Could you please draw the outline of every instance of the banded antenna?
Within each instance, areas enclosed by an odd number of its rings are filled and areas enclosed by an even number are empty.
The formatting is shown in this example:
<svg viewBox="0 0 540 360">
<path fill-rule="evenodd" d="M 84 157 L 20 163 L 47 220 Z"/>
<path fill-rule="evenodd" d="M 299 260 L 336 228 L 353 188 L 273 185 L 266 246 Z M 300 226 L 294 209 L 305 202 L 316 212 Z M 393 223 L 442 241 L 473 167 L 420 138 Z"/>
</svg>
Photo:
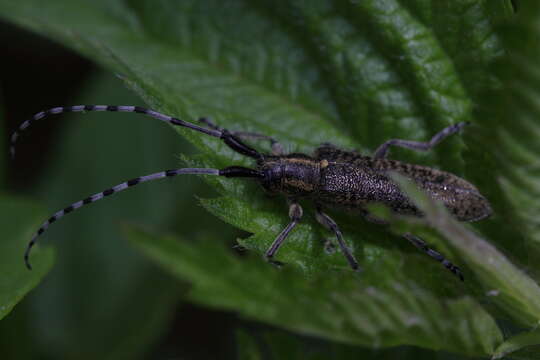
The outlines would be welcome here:
<svg viewBox="0 0 540 360">
<path fill-rule="evenodd" d="M 101 111 L 140 113 L 176 126 L 182 126 L 220 139 L 234 151 L 246 156 L 259 160 L 263 158 L 263 154 L 247 145 L 229 131 L 215 127 L 207 128 L 145 108 L 137 106 L 93 105 L 76 105 L 74 106 L 56 107 L 37 113 L 30 119 L 23 122 L 11 137 L 10 152 L 13 159 L 15 155 L 15 145 L 20 136 L 31 124 L 48 116 L 68 112 Z M 223 169 L 199 168 L 183 168 L 163 171 L 139 177 L 126 181 L 74 203 L 55 213 L 41 225 L 30 241 L 24 254 L 24 258 L 27 268 L 31 269 L 29 258 L 31 250 L 36 243 L 38 238 L 48 229 L 50 225 L 66 215 L 82 207 L 141 183 L 168 177 L 186 174 L 205 175 L 213 175 L 231 177 L 263 178 L 265 176 L 260 171 L 253 169 L 237 166 L 231 166 Z M 199 119 L 203 123 L 208 123 L 207 119 Z"/>
<path fill-rule="evenodd" d="M 24 131 L 34 122 L 49 116 L 69 112 L 100 112 L 104 111 L 115 112 L 130 112 L 143 114 L 176 126 L 186 127 L 211 136 L 221 138 L 230 147 L 234 150 L 244 155 L 258 159 L 262 157 L 260 153 L 245 144 L 239 139 L 225 130 L 205 128 L 189 122 L 163 114 L 153 110 L 137 106 L 96 105 L 77 105 L 73 106 L 68 106 L 56 107 L 37 113 L 31 118 L 23 122 L 16 131 L 13 132 L 10 141 L 10 153 L 13 159 L 15 155 L 15 145 L 21 134 Z M 206 119 L 201 117 L 200 122 L 206 122 Z"/>
</svg>

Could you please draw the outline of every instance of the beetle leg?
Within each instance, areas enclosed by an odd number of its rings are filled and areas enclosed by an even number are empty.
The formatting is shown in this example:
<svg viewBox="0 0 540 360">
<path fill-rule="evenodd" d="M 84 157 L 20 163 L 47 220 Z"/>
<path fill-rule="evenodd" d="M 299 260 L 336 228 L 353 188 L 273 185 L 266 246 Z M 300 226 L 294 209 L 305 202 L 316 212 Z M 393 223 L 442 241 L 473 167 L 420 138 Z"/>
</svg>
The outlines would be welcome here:
<svg viewBox="0 0 540 360">
<path fill-rule="evenodd" d="M 378 147 L 373 156 L 374 159 L 383 158 L 385 157 L 390 146 L 397 146 L 419 151 L 427 151 L 431 149 L 447 137 L 459 131 L 465 126 L 469 124 L 469 122 L 462 122 L 450 126 L 445 128 L 433 136 L 429 142 L 421 142 L 398 139 L 392 139 L 387 141 Z"/>
<path fill-rule="evenodd" d="M 372 214 L 367 211 L 362 209 L 362 214 L 363 218 L 369 222 L 379 225 L 389 225 L 389 222 L 386 220 L 378 217 Z"/>
<path fill-rule="evenodd" d="M 282 144 L 273 138 L 269 136 L 257 133 L 251 132 L 240 131 L 236 131 L 232 134 L 242 139 L 261 140 L 265 140 L 270 142 L 272 151 L 272 155 L 283 155 L 285 152 Z"/>
<path fill-rule="evenodd" d="M 253 132 L 239 131 L 228 131 L 233 135 L 237 137 L 242 139 L 255 140 L 265 140 L 270 142 L 272 150 L 272 155 L 283 155 L 285 152 L 283 146 L 278 141 L 273 138 L 269 136 L 258 133 Z M 217 125 L 207 118 L 200 118 L 199 122 L 206 124 L 207 126 L 211 128 L 219 131 L 223 131 L 223 129 L 217 126 Z"/>
<path fill-rule="evenodd" d="M 329 230 L 333 232 L 336 236 L 336 238 L 341 249 L 349 264 L 353 270 L 360 270 L 359 264 L 350 250 L 345 243 L 341 232 L 337 224 L 328 215 L 323 212 L 320 207 L 317 207 L 316 217 L 317 221 Z"/>
<path fill-rule="evenodd" d="M 292 229 L 296 226 L 302 217 L 303 213 L 302 207 L 296 202 L 292 201 L 289 207 L 289 216 L 291 220 L 287 226 L 281 231 L 265 254 L 266 259 L 272 262 L 273 257 L 279 249 L 284 241 L 287 237 Z"/>
<path fill-rule="evenodd" d="M 448 261 L 443 255 L 436 251 L 432 249 L 422 240 L 414 235 L 408 233 L 402 235 L 417 248 L 424 252 L 428 255 L 434 259 L 439 262 L 454 274 L 459 277 L 461 281 L 464 281 L 464 278 L 460 269 L 460 268 Z"/>
</svg>

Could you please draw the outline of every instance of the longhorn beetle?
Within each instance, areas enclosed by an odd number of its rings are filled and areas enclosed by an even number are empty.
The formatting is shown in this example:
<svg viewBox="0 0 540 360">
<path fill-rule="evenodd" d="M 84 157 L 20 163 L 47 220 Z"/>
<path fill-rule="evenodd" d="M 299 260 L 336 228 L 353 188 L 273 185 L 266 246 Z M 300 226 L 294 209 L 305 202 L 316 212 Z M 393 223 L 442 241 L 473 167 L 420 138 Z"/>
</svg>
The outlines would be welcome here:
<svg viewBox="0 0 540 360">
<path fill-rule="evenodd" d="M 462 129 L 467 123 L 462 122 L 445 128 L 426 142 L 392 139 L 379 146 L 372 157 L 361 155 L 354 151 L 346 151 L 329 144 L 324 144 L 317 148 L 313 155 L 298 153 L 285 154 L 282 146 L 273 137 L 253 132 L 234 132 L 218 127 L 206 118 L 199 119 L 200 125 L 166 115 L 150 109 L 134 106 L 90 105 L 79 105 L 52 108 L 38 113 L 24 123 L 12 134 L 10 151 L 13 158 L 15 154 L 15 144 L 20 135 L 29 125 L 50 115 L 68 112 L 101 111 L 140 113 L 176 126 L 185 127 L 219 139 L 236 152 L 253 159 L 257 163 L 255 168 L 231 166 L 222 169 L 200 168 L 183 168 L 163 171 L 132 179 L 76 202 L 57 212 L 42 224 L 29 243 L 24 255 L 25 264 L 30 270 L 29 254 L 38 237 L 53 223 L 67 214 L 83 206 L 141 183 L 162 178 L 186 174 L 223 176 L 229 178 L 241 177 L 255 179 L 267 192 L 285 195 L 289 203 L 289 223 L 276 238 L 264 256 L 271 261 L 289 234 L 302 218 L 303 210 L 297 201 L 304 199 L 312 200 L 316 208 L 316 220 L 326 228 L 334 233 L 340 248 L 352 269 L 356 270 L 360 268 L 352 252 L 346 245 L 338 225 L 323 211 L 323 207 L 335 207 L 364 216 L 367 220 L 382 224 L 386 222 L 371 215 L 366 209 L 366 204 L 381 203 L 389 207 L 393 213 L 422 217 L 421 212 L 387 175 L 391 170 L 411 179 L 434 199 L 441 201 L 459 221 L 478 221 L 491 215 L 490 203 L 481 195 L 475 186 L 453 174 L 428 167 L 387 159 L 386 156 L 391 145 L 421 151 L 428 151 L 444 139 Z M 416 247 L 439 262 L 463 281 L 463 276 L 460 269 L 412 233 L 402 235 Z M 269 141 L 273 151 L 269 154 L 260 152 L 245 143 L 245 139 Z"/>
</svg>

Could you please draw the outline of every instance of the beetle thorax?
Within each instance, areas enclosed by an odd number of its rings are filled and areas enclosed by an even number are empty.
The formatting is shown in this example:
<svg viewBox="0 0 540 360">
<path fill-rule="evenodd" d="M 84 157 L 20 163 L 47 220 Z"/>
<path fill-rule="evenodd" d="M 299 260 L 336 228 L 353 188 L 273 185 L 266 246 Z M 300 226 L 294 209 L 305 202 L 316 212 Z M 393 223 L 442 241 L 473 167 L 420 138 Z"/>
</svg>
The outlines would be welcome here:
<svg viewBox="0 0 540 360">
<path fill-rule="evenodd" d="M 265 189 L 273 193 L 280 193 L 291 197 L 307 196 L 317 190 L 319 185 L 321 162 L 303 154 L 293 154 L 288 155 L 267 157 L 259 163 L 259 170 L 263 171 L 265 176 L 261 183 Z"/>
</svg>

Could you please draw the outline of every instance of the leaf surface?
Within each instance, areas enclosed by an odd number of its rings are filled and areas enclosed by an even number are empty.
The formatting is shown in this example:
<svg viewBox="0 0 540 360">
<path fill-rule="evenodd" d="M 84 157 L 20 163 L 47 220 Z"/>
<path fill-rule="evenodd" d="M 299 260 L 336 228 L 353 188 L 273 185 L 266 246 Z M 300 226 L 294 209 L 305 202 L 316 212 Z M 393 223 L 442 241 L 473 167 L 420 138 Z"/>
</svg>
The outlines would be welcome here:
<svg viewBox="0 0 540 360">
<path fill-rule="evenodd" d="M 244 316 L 301 333 L 351 344 L 370 346 L 394 346 L 405 343 L 438 350 L 443 349 L 470 355 L 491 354 L 495 345 L 502 341 L 502 336 L 494 321 L 475 301 L 468 297 L 442 301 L 405 278 L 397 279 L 378 288 L 366 282 L 360 274 L 340 273 L 308 279 L 300 272 L 291 267 L 277 271 L 259 259 L 239 259 L 221 245 L 210 241 L 188 244 L 170 236 L 156 236 L 131 227 L 127 235 L 138 247 L 176 276 L 194 284 L 189 296 L 194 301 L 208 306 L 237 311 Z"/>
<path fill-rule="evenodd" d="M 42 208 L 27 200 L 4 194 L 0 196 L 0 227 L 2 231 L 2 239 L 0 243 L 0 319 L 7 315 L 17 303 L 21 301 L 26 294 L 36 286 L 50 269 L 53 263 L 53 251 L 49 249 L 36 251 L 33 261 L 33 270 L 29 271 L 25 266 L 23 260 L 24 251 L 29 240 L 38 223 L 43 217 L 44 212 Z"/>
</svg>

